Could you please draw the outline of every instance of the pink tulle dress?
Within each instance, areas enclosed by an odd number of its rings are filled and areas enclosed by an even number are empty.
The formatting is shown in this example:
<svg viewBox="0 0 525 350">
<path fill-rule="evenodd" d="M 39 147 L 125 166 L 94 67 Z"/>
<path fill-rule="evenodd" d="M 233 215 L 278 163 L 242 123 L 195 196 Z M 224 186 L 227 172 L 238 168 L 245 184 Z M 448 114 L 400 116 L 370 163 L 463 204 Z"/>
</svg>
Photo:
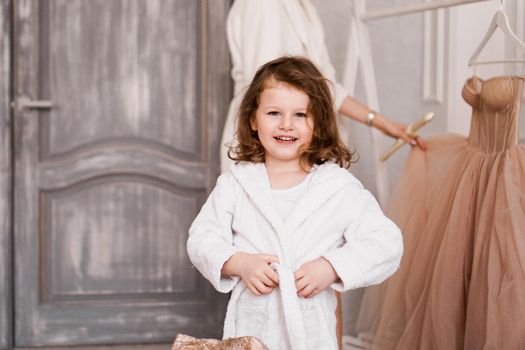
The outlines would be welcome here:
<svg viewBox="0 0 525 350">
<path fill-rule="evenodd" d="M 399 271 L 384 284 L 366 290 L 358 322 L 358 331 L 371 336 L 374 349 L 477 349 L 525 349 L 525 149 L 518 144 L 518 118 L 524 78 L 515 76 L 504 76 L 485 80 L 475 77 L 468 79 L 463 88 L 463 97 L 473 110 L 469 137 L 446 135 L 428 138 L 428 150 L 424 152 L 416 148 L 411 151 L 400 180 L 392 195 L 386 210 L 388 216 L 399 225 L 404 235 L 405 252 Z"/>
</svg>

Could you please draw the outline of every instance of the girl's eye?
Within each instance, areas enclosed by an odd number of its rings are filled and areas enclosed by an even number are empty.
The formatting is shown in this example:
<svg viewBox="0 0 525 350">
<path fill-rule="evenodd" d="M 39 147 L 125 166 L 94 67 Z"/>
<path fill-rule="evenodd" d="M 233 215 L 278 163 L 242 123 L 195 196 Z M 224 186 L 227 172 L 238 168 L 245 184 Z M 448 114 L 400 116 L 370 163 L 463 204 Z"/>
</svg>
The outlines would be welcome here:
<svg viewBox="0 0 525 350">
<path fill-rule="evenodd" d="M 267 115 L 274 116 L 279 116 L 279 112 L 275 111 L 271 111 L 267 113 L 269 114 Z"/>
<path fill-rule="evenodd" d="M 296 113 L 295 116 L 299 118 L 305 118 L 306 116 L 306 114 L 304 113 Z"/>
</svg>

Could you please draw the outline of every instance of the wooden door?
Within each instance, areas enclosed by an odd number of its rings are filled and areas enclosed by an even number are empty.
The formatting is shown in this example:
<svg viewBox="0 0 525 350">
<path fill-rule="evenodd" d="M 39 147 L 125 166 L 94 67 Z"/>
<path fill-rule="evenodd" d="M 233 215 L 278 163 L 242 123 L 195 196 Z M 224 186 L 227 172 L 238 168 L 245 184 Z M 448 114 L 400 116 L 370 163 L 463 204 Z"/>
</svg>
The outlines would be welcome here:
<svg viewBox="0 0 525 350">
<path fill-rule="evenodd" d="M 10 95 L 11 97 L 10 64 L 11 49 L 10 40 L 10 23 L 11 7 L 9 1 L 0 1 L 0 349 L 8 349 L 12 343 L 12 324 L 11 320 L 12 310 L 12 272 L 12 249 L 11 212 L 12 214 L 11 201 L 12 186 L 11 181 L 12 176 L 11 171 L 11 132 Z"/>
<path fill-rule="evenodd" d="M 220 336 L 224 309 L 219 297 L 191 266 L 185 247 L 188 228 L 214 183 L 218 172 L 218 145 L 230 95 L 229 66 L 224 24 L 229 1 L 161 0 L 15 0 L 14 5 L 14 92 L 16 101 L 14 143 L 15 346 L 171 341 L 180 332 L 203 336 Z"/>
</svg>

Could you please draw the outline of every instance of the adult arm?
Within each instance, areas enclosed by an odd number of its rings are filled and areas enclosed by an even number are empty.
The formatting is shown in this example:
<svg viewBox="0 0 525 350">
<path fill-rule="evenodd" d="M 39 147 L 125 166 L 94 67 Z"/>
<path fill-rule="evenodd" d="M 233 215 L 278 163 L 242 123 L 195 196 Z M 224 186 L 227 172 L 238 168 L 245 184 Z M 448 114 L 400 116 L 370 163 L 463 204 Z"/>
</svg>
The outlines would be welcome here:
<svg viewBox="0 0 525 350">
<path fill-rule="evenodd" d="M 421 149 L 426 150 L 428 145 L 419 137 L 413 137 L 407 134 L 406 130 L 407 125 L 402 123 L 396 122 L 375 111 L 372 126 L 389 136 L 395 138 L 400 138 L 413 146 L 419 146 Z M 346 96 L 339 108 L 339 112 L 345 116 L 355 120 L 359 122 L 367 124 L 368 119 L 367 117 L 369 112 L 373 112 L 369 108 L 350 96 Z"/>
</svg>

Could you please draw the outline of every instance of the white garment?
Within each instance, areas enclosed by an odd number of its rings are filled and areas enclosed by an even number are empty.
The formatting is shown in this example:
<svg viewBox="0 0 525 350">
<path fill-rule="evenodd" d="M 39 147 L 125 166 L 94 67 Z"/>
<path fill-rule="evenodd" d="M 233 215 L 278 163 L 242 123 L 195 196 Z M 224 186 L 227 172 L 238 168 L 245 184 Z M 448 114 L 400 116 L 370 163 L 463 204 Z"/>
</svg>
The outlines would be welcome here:
<svg viewBox="0 0 525 350">
<path fill-rule="evenodd" d="M 299 201 L 304 194 L 307 190 L 308 184 L 311 176 L 311 172 L 298 184 L 292 187 L 285 189 L 272 189 L 271 191 L 275 206 L 277 211 L 284 220 L 288 217 Z"/>
<path fill-rule="evenodd" d="M 223 173 L 229 171 L 232 162 L 227 156 L 227 148 L 223 145 L 232 142 L 234 135 L 236 114 L 243 95 L 259 67 L 267 62 L 284 55 L 304 56 L 310 59 L 320 70 L 323 75 L 333 83 L 335 107 L 337 111 L 348 93 L 335 79 L 335 70 L 330 61 L 324 39 L 322 24 L 314 7 L 309 0 L 236 0 L 233 4 L 228 15 L 227 24 L 227 36 L 233 67 L 231 73 L 234 83 L 234 97 L 231 102 L 223 133 L 221 145 L 221 169 Z"/>
<path fill-rule="evenodd" d="M 270 184 L 264 164 L 241 163 L 232 167 L 232 171 L 220 176 L 214 189 L 190 228 L 190 235 L 187 243 L 188 253 L 193 264 L 212 284 L 218 291 L 225 293 L 233 290 L 224 325 L 224 338 L 248 335 L 259 337 L 271 350 L 300 349 L 337 349 L 335 309 L 336 303 L 334 290 L 342 291 L 380 283 L 397 270 L 402 253 L 402 237 L 396 225 L 384 216 L 375 199 L 348 171 L 333 163 L 328 163 L 314 167 L 307 191 L 285 221 L 277 213 L 272 202 Z M 237 251 L 270 254 L 279 256 L 279 264 L 274 265 L 280 277 L 280 286 L 268 295 L 254 296 L 238 278 L 221 277 L 221 270 L 225 262 Z M 326 258 L 334 268 L 341 280 L 312 298 L 306 299 L 297 297 L 293 273 L 303 264 L 321 256 Z"/>
</svg>

